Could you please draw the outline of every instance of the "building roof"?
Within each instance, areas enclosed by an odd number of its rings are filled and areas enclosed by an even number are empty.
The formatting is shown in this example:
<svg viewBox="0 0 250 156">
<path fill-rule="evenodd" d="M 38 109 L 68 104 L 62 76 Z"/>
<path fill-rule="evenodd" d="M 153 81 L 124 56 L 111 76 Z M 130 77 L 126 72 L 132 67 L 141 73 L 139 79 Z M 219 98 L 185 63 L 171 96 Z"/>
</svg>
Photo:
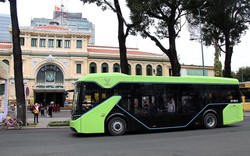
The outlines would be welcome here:
<svg viewBox="0 0 250 156">
<path fill-rule="evenodd" d="M 119 47 L 104 46 L 100 46 L 88 45 L 87 51 L 91 53 L 102 53 L 115 54 L 119 54 Z M 140 52 L 138 48 L 127 48 L 127 54 L 130 55 L 143 55 L 152 56 L 156 56 L 160 57 L 165 56 L 164 54 L 160 54 L 145 52 L 141 51 Z"/>
<path fill-rule="evenodd" d="M 11 49 L 12 47 L 12 43 L 8 42 L 0 42 L 0 49 L 5 50 Z"/>
<path fill-rule="evenodd" d="M 119 56 L 119 47 L 106 46 L 102 46 L 88 45 L 87 50 L 90 54 L 94 54 L 107 55 L 115 55 Z M 134 56 L 144 57 L 145 56 L 152 58 L 165 58 L 166 60 L 167 56 L 164 54 L 159 54 L 147 52 L 140 51 L 138 48 L 127 48 L 127 53 L 128 57 L 131 56 L 133 57 Z M 0 42 L 0 49 L 5 50 L 11 49 L 12 47 L 12 43 L 10 42 Z M 39 27 L 41 27 L 40 25 Z"/>
</svg>

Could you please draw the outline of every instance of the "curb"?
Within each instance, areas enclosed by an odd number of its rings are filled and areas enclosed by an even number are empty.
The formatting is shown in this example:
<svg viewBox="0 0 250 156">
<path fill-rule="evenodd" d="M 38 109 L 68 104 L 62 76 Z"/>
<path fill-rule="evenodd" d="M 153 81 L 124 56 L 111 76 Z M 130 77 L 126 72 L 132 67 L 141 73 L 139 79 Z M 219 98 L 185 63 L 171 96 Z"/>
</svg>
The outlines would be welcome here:
<svg viewBox="0 0 250 156">
<path fill-rule="evenodd" d="M 70 128 L 70 126 L 48 126 L 44 127 L 43 125 L 43 127 L 39 126 L 33 127 L 29 127 L 23 126 L 22 129 L 63 129 Z"/>
</svg>

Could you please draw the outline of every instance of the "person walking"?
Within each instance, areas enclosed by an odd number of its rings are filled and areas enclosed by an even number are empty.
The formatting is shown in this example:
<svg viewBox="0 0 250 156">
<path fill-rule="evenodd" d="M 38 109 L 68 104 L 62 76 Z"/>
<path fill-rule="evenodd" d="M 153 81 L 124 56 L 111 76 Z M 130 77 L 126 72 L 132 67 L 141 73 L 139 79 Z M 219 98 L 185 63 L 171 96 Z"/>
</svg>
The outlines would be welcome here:
<svg viewBox="0 0 250 156">
<path fill-rule="evenodd" d="M 37 103 L 35 103 L 35 105 L 33 109 L 34 119 L 34 123 L 40 123 L 38 121 L 39 111 L 39 107 Z"/>
<path fill-rule="evenodd" d="M 40 108 L 41 114 L 41 116 L 45 116 L 44 115 L 45 108 L 42 103 L 39 108 Z"/>
<path fill-rule="evenodd" d="M 48 113 L 49 117 L 53 117 L 52 114 L 53 110 L 52 109 L 53 104 L 54 106 L 54 102 L 51 102 L 48 109 Z"/>
</svg>

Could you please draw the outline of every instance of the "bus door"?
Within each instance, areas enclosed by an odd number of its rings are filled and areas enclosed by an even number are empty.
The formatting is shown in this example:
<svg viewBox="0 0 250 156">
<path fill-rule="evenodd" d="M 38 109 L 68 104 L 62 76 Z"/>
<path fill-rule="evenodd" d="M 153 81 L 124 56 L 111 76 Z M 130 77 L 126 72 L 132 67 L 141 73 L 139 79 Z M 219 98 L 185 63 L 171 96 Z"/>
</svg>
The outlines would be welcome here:
<svg viewBox="0 0 250 156">
<path fill-rule="evenodd" d="M 170 127 L 175 126 L 175 124 L 179 121 L 176 121 L 177 109 L 176 104 L 177 106 L 177 101 L 175 97 L 173 96 L 166 96 L 166 93 L 165 95 L 161 95 L 157 96 L 157 98 L 156 102 L 158 106 L 157 109 L 157 116 L 156 123 L 154 124 L 158 125 L 155 127 Z"/>
<path fill-rule="evenodd" d="M 199 111 L 200 110 L 199 99 L 199 91 L 196 85 L 181 85 L 179 88 L 178 102 L 177 109 L 177 114 L 175 118 L 177 126 L 185 126 L 191 121 L 192 121 Z"/>
<path fill-rule="evenodd" d="M 158 106 L 158 115 L 156 121 L 156 127 L 172 127 L 170 128 L 176 127 L 185 126 L 194 118 L 197 113 L 199 109 L 198 104 L 199 100 L 198 99 L 198 90 L 194 90 L 196 89 L 191 85 L 169 85 L 169 84 L 164 86 L 164 87 L 159 93 L 155 94 L 157 98 L 156 97 L 156 102 Z"/>
<path fill-rule="evenodd" d="M 152 107 L 153 107 L 151 102 L 149 101 L 151 101 L 151 97 L 149 96 L 142 96 L 138 97 L 134 97 L 134 114 L 135 118 L 139 120 L 142 123 L 148 127 L 151 127 L 152 123 L 152 115 L 150 111 Z"/>
</svg>

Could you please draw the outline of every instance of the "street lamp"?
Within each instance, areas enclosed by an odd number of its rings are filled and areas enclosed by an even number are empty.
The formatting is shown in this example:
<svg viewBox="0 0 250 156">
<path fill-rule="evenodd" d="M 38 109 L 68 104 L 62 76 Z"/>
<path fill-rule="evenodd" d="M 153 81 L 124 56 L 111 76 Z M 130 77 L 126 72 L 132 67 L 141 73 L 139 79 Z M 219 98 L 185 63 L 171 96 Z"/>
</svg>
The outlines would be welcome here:
<svg viewBox="0 0 250 156">
<path fill-rule="evenodd" d="M 206 0 L 201 6 L 197 8 L 199 17 L 199 23 L 200 37 L 201 48 L 202 58 L 202 64 L 203 72 L 203 76 L 205 76 L 204 62 L 204 58 L 203 45 L 203 36 L 201 26 L 201 15 L 200 11 L 202 7 L 206 4 Z"/>
</svg>

